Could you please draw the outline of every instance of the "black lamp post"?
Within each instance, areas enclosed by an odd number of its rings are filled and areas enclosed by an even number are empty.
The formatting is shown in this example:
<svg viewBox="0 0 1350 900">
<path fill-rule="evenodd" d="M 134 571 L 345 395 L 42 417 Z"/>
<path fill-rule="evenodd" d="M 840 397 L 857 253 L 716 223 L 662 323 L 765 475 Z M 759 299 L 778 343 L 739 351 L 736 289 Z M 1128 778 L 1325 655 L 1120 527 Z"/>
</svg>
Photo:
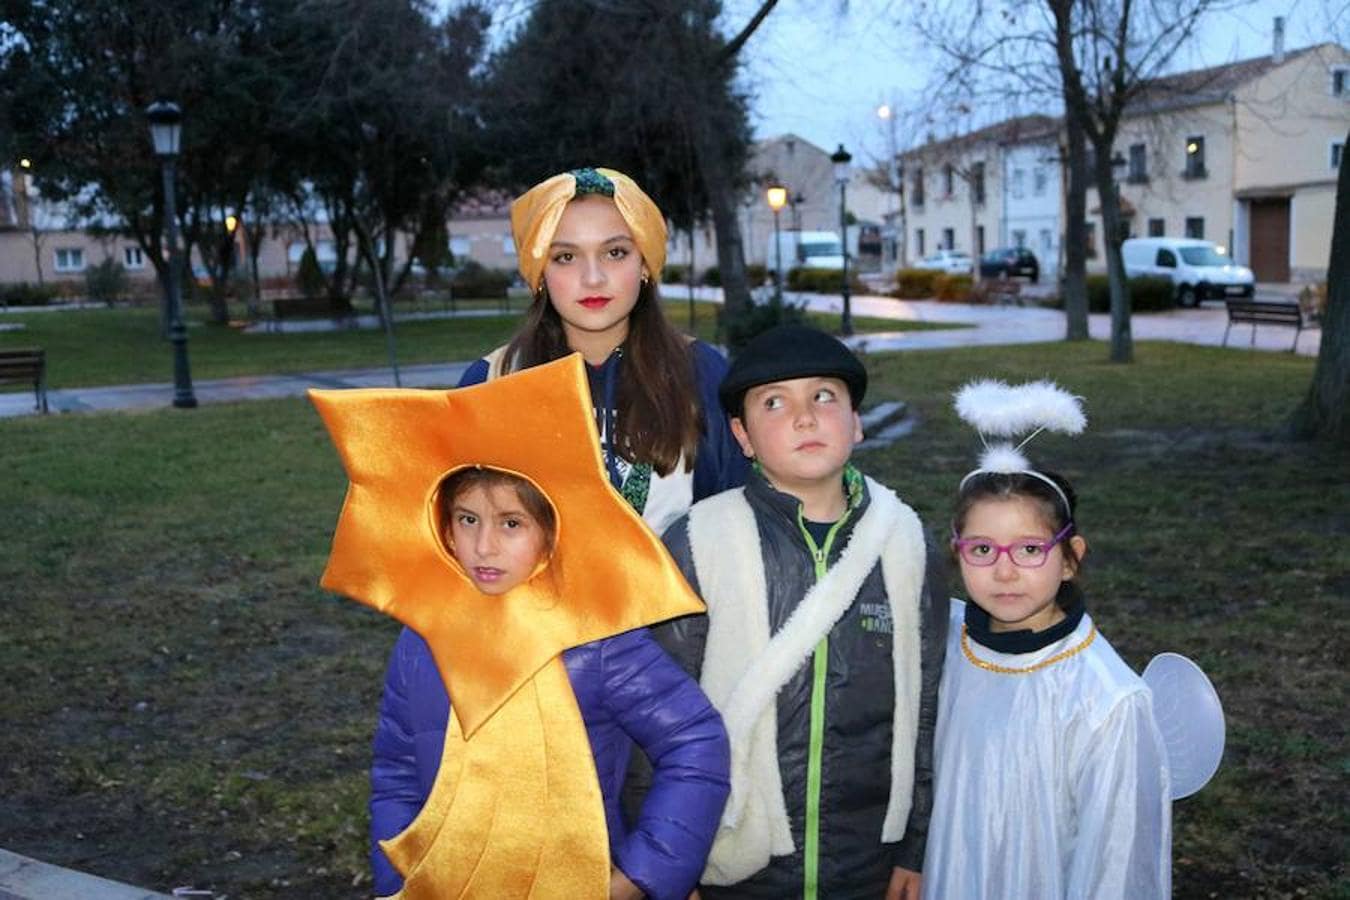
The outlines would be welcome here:
<svg viewBox="0 0 1350 900">
<path fill-rule="evenodd" d="M 782 302 L 782 284 L 783 276 L 780 225 L 780 213 L 783 207 L 787 204 L 788 196 L 787 188 L 779 183 L 774 183 L 769 185 L 766 191 L 766 197 L 774 217 L 774 226 L 776 270 L 774 297 L 777 302 Z"/>
<path fill-rule="evenodd" d="M 181 127 L 181 110 L 177 104 L 158 100 L 146 109 L 156 156 L 161 160 L 164 197 L 164 213 L 169 251 L 165 315 L 174 356 L 174 389 L 173 406 L 180 408 L 195 408 L 197 404 L 192 385 L 187 354 L 187 336 L 181 309 L 180 261 L 178 254 L 178 234 L 175 204 L 175 162 L 180 149 Z"/>
<path fill-rule="evenodd" d="M 834 176 L 840 190 L 840 217 L 843 263 L 841 292 L 842 302 L 841 333 L 846 336 L 853 334 L 853 325 L 851 315 L 851 299 L 848 268 L 849 251 L 847 233 L 846 189 L 850 174 L 851 154 L 840 144 L 837 150 L 830 158 L 834 167 Z"/>
</svg>

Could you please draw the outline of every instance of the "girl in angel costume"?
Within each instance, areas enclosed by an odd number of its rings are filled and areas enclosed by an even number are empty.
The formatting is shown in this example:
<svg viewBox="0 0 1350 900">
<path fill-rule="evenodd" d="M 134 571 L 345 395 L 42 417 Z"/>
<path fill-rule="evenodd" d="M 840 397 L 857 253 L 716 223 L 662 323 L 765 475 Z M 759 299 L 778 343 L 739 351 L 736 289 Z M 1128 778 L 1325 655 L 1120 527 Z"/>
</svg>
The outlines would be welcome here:
<svg viewBox="0 0 1350 900">
<path fill-rule="evenodd" d="M 961 481 L 954 519 L 952 544 L 969 600 L 952 602 L 948 658 L 941 686 L 936 742 L 936 789 L 924 870 L 924 897 L 969 900 L 1049 900 L 1053 898 L 1167 898 L 1171 892 L 1171 794 L 1167 746 L 1154 715 L 1151 688 L 1123 662 L 1089 616 L 1075 579 L 1088 545 L 1076 526 L 1076 493 L 1062 476 L 1034 468 L 1008 438 L 1045 429 L 1078 434 L 1086 423 L 1078 399 L 1047 382 L 1011 387 L 995 382 L 966 385 L 957 395 L 957 413 L 985 435 L 1005 439 L 987 448 L 979 467 Z"/>
</svg>

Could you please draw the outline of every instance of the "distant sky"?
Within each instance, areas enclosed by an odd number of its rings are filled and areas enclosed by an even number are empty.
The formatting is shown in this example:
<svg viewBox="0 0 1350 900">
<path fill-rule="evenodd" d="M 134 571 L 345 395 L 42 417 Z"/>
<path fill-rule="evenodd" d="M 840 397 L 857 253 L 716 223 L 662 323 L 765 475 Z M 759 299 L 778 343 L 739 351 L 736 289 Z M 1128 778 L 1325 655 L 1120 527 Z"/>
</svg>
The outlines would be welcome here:
<svg viewBox="0 0 1350 900">
<path fill-rule="evenodd" d="M 914 99 L 922 88 L 931 59 L 912 33 L 899 24 L 914 0 L 780 0 L 746 47 L 746 83 L 755 95 L 752 121 L 758 138 L 793 132 L 830 151 L 841 142 L 863 163 L 884 156 L 886 136 L 875 110 L 884 101 Z M 1332 27 L 1342 35 L 1350 34 L 1350 0 L 1256 0 L 1233 12 L 1215 13 L 1203 24 L 1200 38 L 1172 68 L 1182 71 L 1270 53 L 1274 16 L 1285 15 L 1287 50 L 1327 41 Z M 758 0 L 725 0 L 726 31 L 738 30 L 759 4 Z"/>
</svg>

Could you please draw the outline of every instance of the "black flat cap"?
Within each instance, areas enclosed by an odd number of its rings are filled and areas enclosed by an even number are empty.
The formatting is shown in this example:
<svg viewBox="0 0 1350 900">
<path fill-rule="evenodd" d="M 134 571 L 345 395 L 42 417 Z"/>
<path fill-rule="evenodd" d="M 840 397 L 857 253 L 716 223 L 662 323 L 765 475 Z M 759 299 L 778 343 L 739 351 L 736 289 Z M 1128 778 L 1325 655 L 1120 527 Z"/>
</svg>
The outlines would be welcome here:
<svg viewBox="0 0 1350 900">
<path fill-rule="evenodd" d="M 731 416 L 741 417 L 744 395 L 752 387 L 773 382 L 813 376 L 833 377 L 844 381 L 849 390 L 852 407 L 859 408 L 867 387 L 866 369 L 856 355 L 837 339 L 816 329 L 798 325 L 781 325 L 764 332 L 752 339 L 735 357 L 719 387 L 719 399 L 724 410 Z"/>
</svg>

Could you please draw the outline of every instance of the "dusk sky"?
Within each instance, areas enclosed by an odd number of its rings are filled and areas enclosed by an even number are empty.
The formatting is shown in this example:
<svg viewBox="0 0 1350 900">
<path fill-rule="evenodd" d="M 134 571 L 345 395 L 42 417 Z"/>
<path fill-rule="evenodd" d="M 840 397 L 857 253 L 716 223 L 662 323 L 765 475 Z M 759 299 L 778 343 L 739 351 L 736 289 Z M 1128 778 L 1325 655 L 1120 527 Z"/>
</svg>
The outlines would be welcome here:
<svg viewBox="0 0 1350 900">
<path fill-rule="evenodd" d="M 887 135 L 875 111 L 882 102 L 914 103 L 923 85 L 929 58 L 912 33 L 899 24 L 907 4 L 892 0 L 781 0 L 751 40 L 746 52 L 746 76 L 757 97 L 752 106 L 755 132 L 760 138 L 791 131 L 830 151 L 842 141 L 861 163 L 884 156 Z M 1331 40 L 1330 33 L 1350 34 L 1350 5 L 1343 0 L 1258 0 L 1235 11 L 1212 14 L 1195 45 L 1173 68 L 1180 71 L 1270 53 L 1273 17 L 1286 16 L 1286 50 Z M 742 25 L 758 5 L 758 0 L 726 0 L 727 32 Z"/>
</svg>

